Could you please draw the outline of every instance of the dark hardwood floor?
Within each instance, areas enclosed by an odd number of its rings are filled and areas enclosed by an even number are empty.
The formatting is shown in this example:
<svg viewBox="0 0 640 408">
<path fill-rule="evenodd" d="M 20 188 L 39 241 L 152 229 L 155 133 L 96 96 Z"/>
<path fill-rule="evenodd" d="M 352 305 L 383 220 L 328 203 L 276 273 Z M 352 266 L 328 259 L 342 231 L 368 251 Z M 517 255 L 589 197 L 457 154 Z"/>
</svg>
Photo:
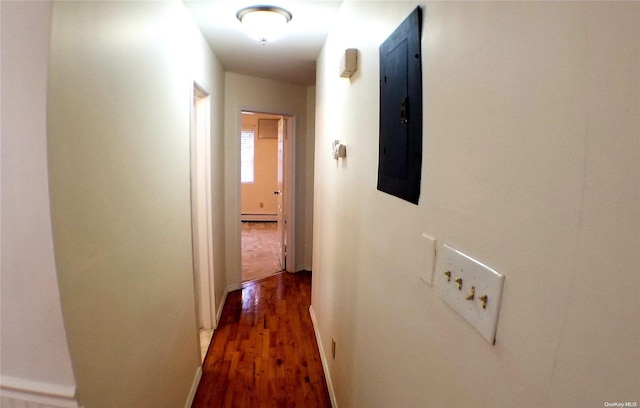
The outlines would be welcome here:
<svg viewBox="0 0 640 408">
<path fill-rule="evenodd" d="M 330 399 L 312 324 L 309 314 L 311 283 L 311 272 L 301 272 L 294 274 L 284 272 L 261 280 L 245 283 L 242 290 L 229 293 L 224 306 L 219 325 L 215 332 L 203 366 L 203 375 L 196 393 L 192 407 L 331 407 Z"/>
</svg>

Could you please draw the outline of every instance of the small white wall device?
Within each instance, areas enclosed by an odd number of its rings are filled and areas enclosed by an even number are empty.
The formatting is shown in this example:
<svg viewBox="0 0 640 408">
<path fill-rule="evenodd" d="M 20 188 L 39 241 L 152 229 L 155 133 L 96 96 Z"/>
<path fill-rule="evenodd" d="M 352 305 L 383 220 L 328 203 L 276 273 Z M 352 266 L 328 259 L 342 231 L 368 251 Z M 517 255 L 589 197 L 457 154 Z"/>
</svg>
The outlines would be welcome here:
<svg viewBox="0 0 640 408">
<path fill-rule="evenodd" d="M 339 68 L 339 72 L 341 77 L 348 78 L 352 76 L 357 69 L 357 49 L 346 49 L 344 54 L 341 59 Z"/>
<path fill-rule="evenodd" d="M 343 158 L 346 157 L 346 146 L 342 144 L 340 144 L 339 140 L 334 140 L 331 150 L 333 159 Z"/>
</svg>

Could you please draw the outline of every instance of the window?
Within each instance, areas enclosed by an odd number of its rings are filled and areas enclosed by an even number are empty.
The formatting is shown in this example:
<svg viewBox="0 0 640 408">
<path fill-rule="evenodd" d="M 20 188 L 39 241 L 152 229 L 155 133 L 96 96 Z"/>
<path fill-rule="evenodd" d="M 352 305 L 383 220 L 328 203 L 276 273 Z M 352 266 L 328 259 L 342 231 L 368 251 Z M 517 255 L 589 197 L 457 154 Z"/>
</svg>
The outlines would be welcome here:
<svg viewBox="0 0 640 408">
<path fill-rule="evenodd" d="M 241 131 L 241 141 L 240 145 L 241 151 L 241 183 L 254 183 L 254 134 L 253 130 Z"/>
</svg>

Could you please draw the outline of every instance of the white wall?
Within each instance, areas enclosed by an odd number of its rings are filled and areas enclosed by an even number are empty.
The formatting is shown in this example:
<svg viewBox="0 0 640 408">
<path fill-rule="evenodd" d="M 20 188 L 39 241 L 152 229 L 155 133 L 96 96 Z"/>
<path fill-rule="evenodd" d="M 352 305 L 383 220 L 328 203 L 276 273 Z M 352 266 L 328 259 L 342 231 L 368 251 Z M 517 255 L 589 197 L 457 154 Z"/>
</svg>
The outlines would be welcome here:
<svg viewBox="0 0 640 408">
<path fill-rule="evenodd" d="M 640 5 L 636 3 L 571 3 L 429 2 L 424 5 L 423 58 L 424 117 L 422 191 L 418 207 L 376 190 L 378 146 L 378 46 L 419 2 L 345 2 L 318 62 L 315 172 L 313 309 L 323 350 L 330 350 L 332 337 L 337 341 L 336 360 L 326 359 L 339 407 L 439 406 L 446 407 L 574 407 L 601 406 L 610 401 L 640 401 L 638 287 L 640 232 L 640 121 Z M 421 282 L 421 234 L 425 232 L 458 248 L 507 276 L 495 347 L 491 345 L 439 299 L 435 290 Z M 336 70 L 342 51 L 352 47 L 359 49 L 359 69 L 350 80 L 338 77 Z M 332 140 L 338 138 L 347 146 L 347 158 L 337 163 L 326 154 Z"/>
<path fill-rule="evenodd" d="M 56 406 L 75 406 L 75 382 L 63 323 L 54 258 L 49 201 L 46 140 L 46 100 L 51 4 L 46 2 L 1 2 L 2 55 L 1 132 L 2 137 L 1 170 L 2 179 L 1 188 L 2 203 L 1 212 L 1 328 L 0 333 L 2 406 L 9 406 L 12 402 L 30 400 L 33 392 L 53 404 L 52 397 L 56 402 Z"/>
<path fill-rule="evenodd" d="M 238 288 L 241 282 L 240 269 L 240 191 L 238 187 L 240 183 L 239 140 L 241 117 L 241 110 L 291 115 L 295 115 L 296 137 L 295 143 L 296 155 L 295 179 L 296 183 L 296 235 L 296 260 L 295 271 L 306 269 L 311 265 L 304 265 L 305 251 L 311 250 L 310 245 L 305 245 L 304 232 L 311 224 L 308 220 L 310 215 L 306 213 L 305 203 L 306 195 L 312 192 L 305 190 L 305 179 L 308 171 L 307 144 L 313 138 L 308 135 L 307 95 L 309 87 L 270 80 L 227 72 L 225 84 L 225 109 L 226 195 L 226 262 L 227 278 L 230 288 Z"/>
<path fill-rule="evenodd" d="M 81 403 L 87 407 L 184 407 L 198 378 L 200 364 L 194 299 L 190 209 L 190 110 L 194 79 L 212 94 L 212 190 L 222 190 L 222 111 L 223 83 L 221 66 L 206 44 L 180 2 L 67 2 L 53 5 L 48 107 L 50 184 L 55 254 L 66 330 Z M 214 252 L 216 271 L 223 272 L 224 244 L 221 240 L 223 219 L 222 196 L 214 196 Z M 226 285 L 225 275 L 217 275 L 218 302 Z"/>
</svg>

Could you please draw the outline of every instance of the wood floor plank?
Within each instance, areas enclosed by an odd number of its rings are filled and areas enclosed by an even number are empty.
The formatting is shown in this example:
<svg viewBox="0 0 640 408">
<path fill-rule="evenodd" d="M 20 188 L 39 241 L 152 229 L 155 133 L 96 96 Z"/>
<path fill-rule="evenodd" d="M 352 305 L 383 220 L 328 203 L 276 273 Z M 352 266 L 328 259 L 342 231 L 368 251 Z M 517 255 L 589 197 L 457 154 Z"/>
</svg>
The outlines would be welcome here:
<svg viewBox="0 0 640 408">
<path fill-rule="evenodd" d="M 281 407 L 304 408 L 310 407 L 327 408 L 331 406 L 325 378 L 309 313 L 311 285 L 311 272 L 291 274 L 285 272 L 257 281 L 245 283 L 242 290 L 229 293 L 223 309 L 219 326 L 214 333 L 208 353 L 203 364 L 203 374 L 193 402 L 192 408 L 215 407 Z"/>
</svg>

